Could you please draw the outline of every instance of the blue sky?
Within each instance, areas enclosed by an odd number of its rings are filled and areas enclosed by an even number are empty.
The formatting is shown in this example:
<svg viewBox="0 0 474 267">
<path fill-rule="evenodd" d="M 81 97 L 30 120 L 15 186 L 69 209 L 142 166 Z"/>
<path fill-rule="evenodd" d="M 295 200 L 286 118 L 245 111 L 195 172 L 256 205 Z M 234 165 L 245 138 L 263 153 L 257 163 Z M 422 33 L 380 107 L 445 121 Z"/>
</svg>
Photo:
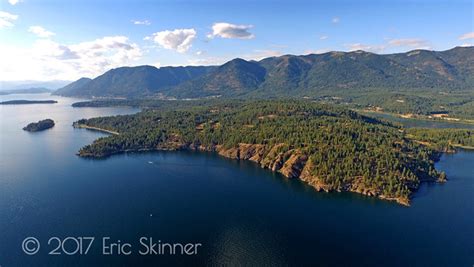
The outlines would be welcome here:
<svg viewBox="0 0 474 267">
<path fill-rule="evenodd" d="M 437 50 L 445 50 L 460 45 L 471 45 L 474 39 L 473 1 L 414 1 L 203 1 L 152 1 L 48 0 L 0 0 L 0 59 L 0 80 L 73 80 L 83 76 L 94 77 L 111 68 L 146 64 L 160 66 L 219 64 L 236 57 L 259 60 L 264 57 L 286 54 L 320 53 L 333 50 L 347 51 L 360 49 L 378 53 L 402 52 L 419 48 Z"/>
</svg>

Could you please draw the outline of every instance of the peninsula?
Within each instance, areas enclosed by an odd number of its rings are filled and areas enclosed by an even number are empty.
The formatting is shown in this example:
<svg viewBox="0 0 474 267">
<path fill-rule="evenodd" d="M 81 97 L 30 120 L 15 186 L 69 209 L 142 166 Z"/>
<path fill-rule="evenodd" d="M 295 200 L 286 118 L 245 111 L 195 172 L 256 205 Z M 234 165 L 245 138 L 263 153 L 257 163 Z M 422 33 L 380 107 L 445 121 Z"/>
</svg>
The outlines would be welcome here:
<svg viewBox="0 0 474 267">
<path fill-rule="evenodd" d="M 32 104 L 52 104 L 59 103 L 55 100 L 8 100 L 10 101 L 6 101 L 0 102 L 0 105 L 15 105 Z"/>
<path fill-rule="evenodd" d="M 437 134 L 432 132 L 428 134 L 421 130 L 408 132 L 404 129 L 383 121 L 363 116 L 348 109 L 305 101 L 220 101 L 199 105 L 181 102 L 173 103 L 173 107 L 160 106 L 131 115 L 86 119 L 75 122 L 76 126 L 105 130 L 115 135 L 101 138 L 82 148 L 77 154 L 82 157 L 105 157 L 122 152 L 165 150 L 188 150 L 211 151 L 228 158 L 254 161 L 262 167 L 280 173 L 288 178 L 299 178 L 317 190 L 330 191 L 349 191 L 384 199 L 393 200 L 405 205 L 409 204 L 411 193 L 417 189 L 420 183 L 426 181 L 441 182 L 446 180 L 446 175 L 437 171 L 433 165 L 442 152 L 451 149 L 448 142 L 437 142 L 432 136 Z M 445 132 L 443 136 L 456 139 L 451 143 L 458 145 L 472 145 L 474 138 L 472 132 L 459 131 L 457 132 Z M 428 143 L 422 138 L 430 138 Z"/>
</svg>

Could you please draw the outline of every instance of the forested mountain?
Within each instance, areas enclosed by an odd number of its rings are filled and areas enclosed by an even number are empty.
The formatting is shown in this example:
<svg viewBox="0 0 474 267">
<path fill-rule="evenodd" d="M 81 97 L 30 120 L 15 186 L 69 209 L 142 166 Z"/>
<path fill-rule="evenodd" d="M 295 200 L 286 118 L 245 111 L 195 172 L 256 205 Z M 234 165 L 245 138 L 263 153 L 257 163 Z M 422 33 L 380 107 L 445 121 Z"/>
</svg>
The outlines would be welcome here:
<svg viewBox="0 0 474 267">
<path fill-rule="evenodd" d="M 258 62 L 245 60 L 238 58 L 225 63 L 206 75 L 194 80 L 189 81 L 170 89 L 166 94 L 170 96 L 180 97 L 184 98 L 189 97 L 195 98 L 212 95 L 216 96 L 225 95 L 243 95 L 254 90 L 258 89 L 259 85 L 264 82 L 266 71 Z"/>
<path fill-rule="evenodd" d="M 472 91 L 474 87 L 474 47 L 457 47 L 450 50 L 440 52 L 423 50 L 416 50 L 404 53 L 381 55 L 363 51 L 343 52 L 332 52 L 299 56 L 289 55 L 267 58 L 260 61 L 248 61 L 241 59 L 235 59 L 217 67 L 169 67 L 157 68 L 150 66 L 126 67 L 111 70 L 78 88 L 71 90 L 66 86 L 57 93 L 66 96 L 133 97 L 153 96 L 160 97 L 194 98 L 215 96 L 226 97 L 244 96 L 249 97 L 302 97 L 306 96 L 315 97 L 331 93 L 349 94 L 354 91 L 367 90 L 415 91 L 424 90 L 438 91 L 447 90 L 465 90 Z"/>
<path fill-rule="evenodd" d="M 59 95 L 76 96 L 81 96 L 85 94 L 87 92 L 82 88 L 88 83 L 93 80 L 92 79 L 84 77 L 78 80 L 71 83 L 53 92 L 53 94 Z"/>
<path fill-rule="evenodd" d="M 88 81 L 82 78 L 56 91 L 55 94 L 66 96 L 99 97 L 124 97 L 128 98 L 141 97 L 160 94 L 165 89 L 169 87 L 175 86 L 183 82 L 196 78 L 205 74 L 215 67 L 196 67 L 192 66 L 186 67 L 167 67 L 157 68 L 153 66 L 139 66 L 137 67 L 123 67 L 110 70 L 95 79 Z"/>
</svg>

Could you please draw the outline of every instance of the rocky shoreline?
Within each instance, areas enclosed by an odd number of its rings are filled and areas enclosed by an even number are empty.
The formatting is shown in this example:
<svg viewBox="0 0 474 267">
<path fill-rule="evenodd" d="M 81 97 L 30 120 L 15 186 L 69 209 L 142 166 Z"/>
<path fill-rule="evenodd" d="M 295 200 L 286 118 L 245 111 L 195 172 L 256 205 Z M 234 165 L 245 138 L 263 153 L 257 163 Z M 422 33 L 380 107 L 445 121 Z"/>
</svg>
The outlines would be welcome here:
<svg viewBox="0 0 474 267">
<path fill-rule="evenodd" d="M 346 184 L 339 188 L 325 183 L 320 179 L 312 174 L 313 166 L 307 155 L 303 154 L 299 149 L 280 150 L 287 144 L 277 144 L 271 147 L 261 144 L 250 144 L 240 143 L 237 147 L 229 148 L 225 148 L 220 145 L 215 145 L 210 147 L 193 144 L 185 144 L 181 143 L 177 140 L 170 140 L 155 148 L 132 149 L 128 150 L 115 151 L 112 153 L 98 155 L 86 152 L 82 150 L 77 153 L 77 155 L 83 157 L 100 158 L 109 156 L 115 154 L 131 152 L 160 151 L 170 151 L 189 150 L 218 153 L 219 155 L 230 159 L 243 160 L 248 160 L 257 163 L 262 167 L 281 174 L 290 180 L 296 178 L 303 181 L 318 191 L 331 192 L 352 192 L 389 201 L 394 201 L 405 206 L 410 206 L 410 199 L 407 197 L 393 197 L 383 195 L 380 189 L 376 188 L 368 188 L 357 182 L 355 178 L 353 183 Z M 81 125 L 81 128 L 85 128 L 95 130 L 99 130 L 110 133 L 112 131 L 89 126 L 85 127 Z"/>
<path fill-rule="evenodd" d="M 347 184 L 340 188 L 336 188 L 323 182 L 318 177 L 311 174 L 313 167 L 307 156 L 297 149 L 291 149 L 285 152 L 278 152 L 280 147 L 285 146 L 285 144 L 278 144 L 269 149 L 260 144 L 240 144 L 237 148 L 224 149 L 220 147 L 216 147 L 216 152 L 220 155 L 231 159 L 248 160 L 258 163 L 262 168 L 266 168 L 280 173 L 288 179 L 298 178 L 319 191 L 329 192 L 334 191 L 340 192 L 344 191 L 358 193 L 364 195 L 396 202 L 403 205 L 408 206 L 410 201 L 408 198 L 395 197 L 388 197 L 383 195 L 376 189 L 362 187 L 356 183 L 352 184 Z"/>
</svg>

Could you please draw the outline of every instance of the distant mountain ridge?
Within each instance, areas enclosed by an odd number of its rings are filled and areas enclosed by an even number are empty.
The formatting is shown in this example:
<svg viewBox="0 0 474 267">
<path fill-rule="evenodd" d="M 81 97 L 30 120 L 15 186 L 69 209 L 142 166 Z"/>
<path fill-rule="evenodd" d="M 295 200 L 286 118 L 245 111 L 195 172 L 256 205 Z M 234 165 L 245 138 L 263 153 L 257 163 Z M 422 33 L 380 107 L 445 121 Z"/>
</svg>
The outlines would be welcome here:
<svg viewBox="0 0 474 267">
<path fill-rule="evenodd" d="M 110 70 L 94 79 L 82 78 L 64 87 L 57 90 L 54 94 L 65 96 L 100 97 L 143 97 L 158 94 L 166 88 L 172 87 L 189 80 L 202 76 L 214 68 L 214 67 L 191 66 L 187 67 L 167 67 L 157 68 L 153 66 L 138 66 L 136 67 L 122 67 Z"/>
<path fill-rule="evenodd" d="M 242 96 L 257 97 L 310 96 L 322 95 L 326 92 L 334 92 L 358 89 L 378 89 L 382 88 L 400 90 L 432 89 L 469 90 L 474 89 L 474 47 L 458 47 L 445 51 L 415 50 L 403 53 L 381 55 L 364 51 L 342 52 L 332 52 L 299 56 L 289 55 L 268 58 L 258 61 L 248 61 L 237 58 L 219 66 L 207 66 L 167 67 L 157 68 L 150 66 L 124 67 L 111 70 L 92 80 L 79 80 L 58 90 L 56 94 L 66 96 L 99 97 L 116 97 L 135 98 L 147 96 L 186 98 L 195 98 L 215 96 L 228 97 L 238 97 Z"/>
<path fill-rule="evenodd" d="M 72 82 L 69 80 L 54 80 L 46 81 L 24 80 L 18 80 L 16 81 L 0 81 L 0 91 L 13 90 L 20 90 L 34 88 L 45 88 L 51 90 L 55 90 L 59 88 L 61 88 L 67 85 Z"/>
<path fill-rule="evenodd" d="M 0 95 L 19 94 L 35 94 L 46 93 L 50 93 L 52 90 L 42 87 L 35 87 L 31 88 L 18 89 L 10 90 L 6 90 L 0 91 Z"/>
</svg>

